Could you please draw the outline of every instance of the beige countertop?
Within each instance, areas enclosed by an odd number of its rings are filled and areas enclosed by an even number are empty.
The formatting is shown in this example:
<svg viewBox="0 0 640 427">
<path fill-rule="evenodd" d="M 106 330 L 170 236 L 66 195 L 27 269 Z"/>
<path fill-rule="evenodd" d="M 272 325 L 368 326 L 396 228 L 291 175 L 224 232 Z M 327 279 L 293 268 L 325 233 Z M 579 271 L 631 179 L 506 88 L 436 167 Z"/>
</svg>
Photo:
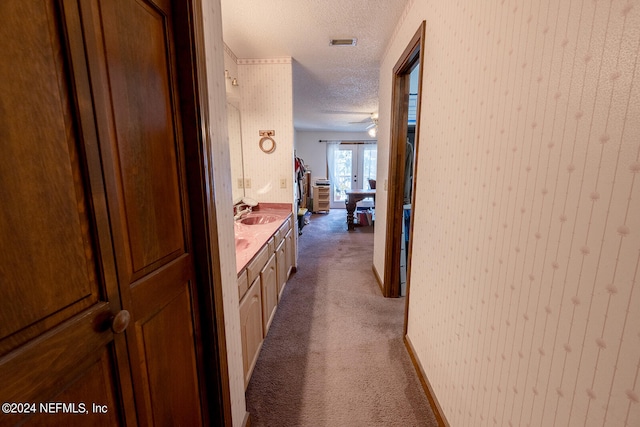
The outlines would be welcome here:
<svg viewBox="0 0 640 427">
<path fill-rule="evenodd" d="M 253 212 L 243 217 L 243 219 L 251 217 L 266 216 L 275 217 L 274 221 L 262 224 L 257 224 L 247 225 L 238 220 L 234 222 L 234 227 L 236 246 L 236 257 L 237 273 L 240 274 L 250 261 L 282 225 L 292 213 L 292 205 L 285 203 L 260 203 L 257 208 L 254 208 Z"/>
</svg>

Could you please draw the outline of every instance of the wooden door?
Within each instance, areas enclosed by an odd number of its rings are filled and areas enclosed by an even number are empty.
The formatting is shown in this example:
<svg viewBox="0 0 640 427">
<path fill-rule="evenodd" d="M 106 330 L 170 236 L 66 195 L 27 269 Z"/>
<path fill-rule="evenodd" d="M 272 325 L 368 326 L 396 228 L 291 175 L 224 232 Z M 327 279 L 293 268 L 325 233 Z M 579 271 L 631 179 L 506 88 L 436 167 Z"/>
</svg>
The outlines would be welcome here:
<svg viewBox="0 0 640 427">
<path fill-rule="evenodd" d="M 131 396 L 131 383 L 126 374 L 129 370 L 125 337 L 111 331 L 111 320 L 122 308 L 118 287 L 96 140 L 88 103 L 83 103 L 89 96 L 86 68 L 71 71 L 74 61 L 84 62 L 78 8 L 58 8 L 54 2 L 41 1 L 3 0 L 0 4 L 0 188 L 0 400 L 3 404 L 0 425 L 13 425 L 24 421 L 36 425 L 115 425 L 135 418 Z M 99 405 L 101 413 L 94 413 L 93 404 Z"/>
<path fill-rule="evenodd" d="M 197 301 L 177 87 L 171 1 L 117 0 L 55 1 L 0 1 L 0 100 L 0 152 L 0 201 L 3 210 L 0 222 L 0 282 L 3 290 L 0 300 L 0 402 L 53 402 L 74 403 L 73 412 L 87 411 L 95 420 L 75 414 L 35 414 L 27 422 L 57 425 L 201 425 L 207 418 L 203 407 Z M 20 422 L 22 416 L 2 413 L 1 425 Z M 124 309 L 130 314 L 130 325 L 120 321 L 112 331 L 113 318 L 124 319 Z M 108 413 L 92 414 L 94 402 Z"/>
<path fill-rule="evenodd" d="M 176 70 L 172 40 L 172 11 L 170 1 L 111 0 L 99 2 L 94 1 L 82 11 L 91 33 L 87 35 L 89 50 L 95 50 L 95 56 L 90 56 L 90 67 L 93 77 L 101 152 L 106 175 L 106 190 L 112 227 L 119 286 L 124 306 L 132 312 L 132 324 L 126 333 L 138 419 L 141 425 L 199 425 L 202 421 L 197 352 L 198 320 L 195 277 L 193 264 L 181 123 L 179 115 Z"/>
</svg>

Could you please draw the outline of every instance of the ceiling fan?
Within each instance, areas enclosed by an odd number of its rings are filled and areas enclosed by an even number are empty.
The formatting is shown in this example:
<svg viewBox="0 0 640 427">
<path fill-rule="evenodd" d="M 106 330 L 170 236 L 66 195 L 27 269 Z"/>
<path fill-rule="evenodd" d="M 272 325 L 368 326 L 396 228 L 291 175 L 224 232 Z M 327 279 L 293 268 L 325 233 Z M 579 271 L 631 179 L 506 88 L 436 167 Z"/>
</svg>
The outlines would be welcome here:
<svg viewBox="0 0 640 427">
<path fill-rule="evenodd" d="M 374 137 L 377 135 L 378 121 L 378 114 L 376 113 L 370 113 L 370 116 L 358 122 L 350 122 L 350 124 L 360 124 L 369 123 L 365 130 L 368 132 L 369 136 Z"/>
<path fill-rule="evenodd" d="M 374 112 L 367 112 L 345 111 L 322 111 L 329 114 L 352 115 L 364 115 L 368 116 L 359 121 L 348 122 L 348 124 L 368 124 L 365 129 L 371 137 L 375 137 L 377 133 L 378 119 L 378 114 Z"/>
<path fill-rule="evenodd" d="M 351 124 L 359 124 L 370 123 L 377 124 L 378 114 L 376 113 L 350 113 L 353 114 L 366 114 L 369 116 L 360 121 L 348 122 Z"/>
</svg>

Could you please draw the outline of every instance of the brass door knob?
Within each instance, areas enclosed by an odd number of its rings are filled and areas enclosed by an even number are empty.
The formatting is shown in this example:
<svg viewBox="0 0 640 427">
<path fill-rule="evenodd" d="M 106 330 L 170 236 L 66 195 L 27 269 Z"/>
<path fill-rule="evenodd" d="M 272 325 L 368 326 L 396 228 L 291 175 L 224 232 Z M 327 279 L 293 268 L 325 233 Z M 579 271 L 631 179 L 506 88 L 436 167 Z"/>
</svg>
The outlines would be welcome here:
<svg viewBox="0 0 640 427">
<path fill-rule="evenodd" d="M 111 328 L 114 333 L 119 334 L 125 331 L 129 324 L 130 320 L 130 313 L 126 310 L 122 310 L 113 317 L 112 322 Z"/>
</svg>

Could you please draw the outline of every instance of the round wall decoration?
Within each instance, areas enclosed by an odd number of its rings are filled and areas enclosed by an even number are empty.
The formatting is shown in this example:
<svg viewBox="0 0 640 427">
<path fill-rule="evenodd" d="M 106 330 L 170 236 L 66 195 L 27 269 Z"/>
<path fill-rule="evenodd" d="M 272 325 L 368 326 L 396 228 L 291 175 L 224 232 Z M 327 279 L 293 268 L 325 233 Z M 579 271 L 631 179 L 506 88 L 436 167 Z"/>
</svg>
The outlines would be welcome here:
<svg viewBox="0 0 640 427">
<path fill-rule="evenodd" d="M 268 154 L 272 153 L 276 148 L 276 142 L 269 136 L 264 136 L 260 141 L 259 143 L 260 149 L 264 152 Z"/>
</svg>

